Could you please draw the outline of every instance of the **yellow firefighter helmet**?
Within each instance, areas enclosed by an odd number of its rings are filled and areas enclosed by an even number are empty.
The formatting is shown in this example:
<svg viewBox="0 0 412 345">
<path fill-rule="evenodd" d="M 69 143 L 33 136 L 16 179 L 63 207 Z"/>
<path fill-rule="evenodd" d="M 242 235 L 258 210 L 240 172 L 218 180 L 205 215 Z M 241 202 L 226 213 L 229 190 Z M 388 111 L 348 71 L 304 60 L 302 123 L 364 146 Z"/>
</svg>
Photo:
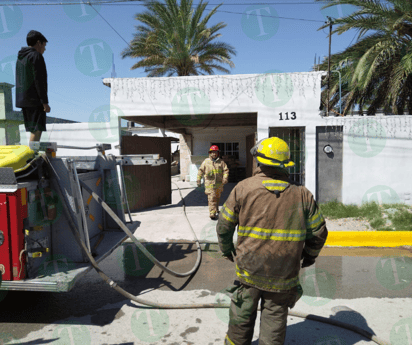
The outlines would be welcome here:
<svg viewBox="0 0 412 345">
<path fill-rule="evenodd" d="M 256 158 L 258 162 L 264 165 L 283 168 L 287 167 L 291 167 L 296 164 L 290 160 L 290 151 L 289 147 L 285 141 L 277 137 L 271 137 L 262 140 L 257 143 L 250 151 L 252 155 Z"/>
</svg>

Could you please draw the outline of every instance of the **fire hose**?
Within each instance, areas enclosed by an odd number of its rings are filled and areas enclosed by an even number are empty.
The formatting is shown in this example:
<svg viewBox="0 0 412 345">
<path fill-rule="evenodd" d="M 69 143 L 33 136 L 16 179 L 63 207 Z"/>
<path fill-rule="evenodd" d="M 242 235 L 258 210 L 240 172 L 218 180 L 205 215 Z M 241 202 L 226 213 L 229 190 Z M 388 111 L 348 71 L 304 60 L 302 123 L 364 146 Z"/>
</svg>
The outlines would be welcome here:
<svg viewBox="0 0 412 345">
<path fill-rule="evenodd" d="M 59 196 L 62 201 L 63 210 L 68 220 L 71 229 L 77 241 L 89 259 L 93 267 L 105 282 L 112 288 L 127 298 L 138 303 L 160 309 L 188 309 L 211 308 L 230 308 L 230 304 L 226 303 L 212 303 L 190 304 L 167 304 L 144 300 L 129 293 L 122 288 L 102 271 L 87 248 L 80 236 L 76 225 L 74 222 L 66 204 L 66 200 L 63 196 L 60 183 L 56 183 Z M 197 260 L 193 269 L 185 273 L 178 273 L 171 270 L 160 263 L 139 241 L 106 203 L 82 181 L 80 179 L 80 184 L 111 217 L 127 235 L 133 242 L 145 255 L 148 259 L 162 270 L 176 277 L 184 277 L 189 276 L 197 270 L 200 264 L 202 252 L 200 244 L 189 220 L 187 216 L 185 208 L 186 206 L 180 188 L 173 182 L 178 189 L 183 203 L 183 212 L 190 228 L 196 240 L 197 250 Z M 355 332 L 374 342 L 379 345 L 391 345 L 390 343 L 363 329 L 354 325 L 312 314 L 290 310 L 287 315 L 329 324 Z M 57 181 L 59 179 L 59 175 L 52 169 Z"/>
</svg>

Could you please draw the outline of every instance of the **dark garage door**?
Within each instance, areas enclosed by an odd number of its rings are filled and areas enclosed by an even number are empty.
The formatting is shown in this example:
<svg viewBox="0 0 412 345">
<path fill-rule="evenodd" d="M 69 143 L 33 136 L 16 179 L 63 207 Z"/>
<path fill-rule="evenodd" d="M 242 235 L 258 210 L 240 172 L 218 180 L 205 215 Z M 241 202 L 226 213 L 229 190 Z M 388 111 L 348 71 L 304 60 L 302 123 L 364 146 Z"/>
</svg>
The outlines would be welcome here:
<svg viewBox="0 0 412 345">
<path fill-rule="evenodd" d="M 171 203 L 171 138 L 155 137 L 122 136 L 121 155 L 140 154 L 158 154 L 163 158 L 167 160 L 167 164 L 155 167 L 149 166 L 124 166 L 124 175 L 127 195 L 131 212 L 135 212 L 142 209 L 169 204 Z"/>
</svg>

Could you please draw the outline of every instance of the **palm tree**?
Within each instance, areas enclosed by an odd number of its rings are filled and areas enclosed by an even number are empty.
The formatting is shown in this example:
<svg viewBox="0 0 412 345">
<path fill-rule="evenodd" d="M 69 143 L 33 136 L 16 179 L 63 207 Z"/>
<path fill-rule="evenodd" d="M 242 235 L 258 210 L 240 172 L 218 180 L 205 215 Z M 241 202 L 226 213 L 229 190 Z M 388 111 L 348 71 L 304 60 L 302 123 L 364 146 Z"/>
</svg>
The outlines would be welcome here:
<svg viewBox="0 0 412 345">
<path fill-rule="evenodd" d="M 230 73 L 231 72 L 219 64 L 226 63 L 231 67 L 235 67 L 229 54 L 237 55 L 234 48 L 226 43 L 212 41 L 221 36 L 218 31 L 227 26 L 222 22 L 208 28 L 207 23 L 220 5 L 217 6 L 201 20 L 204 11 L 208 3 L 199 3 L 196 9 L 192 9 L 193 0 L 181 0 L 179 8 L 176 0 L 165 0 L 165 4 L 158 1 L 146 1 L 147 12 L 135 15 L 135 19 L 144 24 L 136 27 L 137 31 L 129 47 L 122 52 L 122 58 L 129 57 L 142 59 L 131 67 L 132 70 L 143 66 L 148 77 L 171 76 L 176 74 L 180 76 L 214 74 L 214 70 Z"/>
<path fill-rule="evenodd" d="M 378 0 L 315 0 L 328 2 L 323 8 L 344 4 L 356 6 L 356 11 L 350 15 L 333 20 L 333 24 L 339 26 L 331 32 L 341 34 L 351 29 L 355 29 L 359 32 L 357 40 L 354 44 L 343 51 L 331 56 L 331 70 L 338 69 L 342 74 L 342 97 L 343 113 L 346 114 L 358 103 L 361 115 L 364 107 L 368 107 L 367 114 L 374 114 L 379 107 L 397 114 L 403 114 L 406 107 L 412 115 L 412 5 L 411 0 L 389 0 L 385 2 Z M 330 109 L 338 104 L 339 98 L 339 81 L 336 73 L 331 73 L 330 90 Z M 327 70 L 328 58 L 314 69 Z M 326 103 L 326 89 L 322 94 L 322 102 Z M 319 30 L 329 26 L 325 24 Z"/>
</svg>

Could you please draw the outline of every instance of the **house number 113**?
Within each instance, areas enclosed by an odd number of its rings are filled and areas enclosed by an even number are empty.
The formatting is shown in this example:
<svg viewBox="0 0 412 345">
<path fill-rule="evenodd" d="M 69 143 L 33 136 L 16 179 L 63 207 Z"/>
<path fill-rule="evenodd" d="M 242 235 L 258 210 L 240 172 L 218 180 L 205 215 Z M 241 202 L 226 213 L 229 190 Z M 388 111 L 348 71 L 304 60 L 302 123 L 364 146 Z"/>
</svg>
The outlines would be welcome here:
<svg viewBox="0 0 412 345">
<path fill-rule="evenodd" d="M 291 112 L 291 120 L 295 120 L 296 118 L 296 112 Z M 288 114 L 290 113 L 286 112 L 285 111 L 286 120 L 289 120 Z M 281 120 L 285 120 L 282 117 L 282 112 L 279 113 L 280 119 Z"/>
</svg>

